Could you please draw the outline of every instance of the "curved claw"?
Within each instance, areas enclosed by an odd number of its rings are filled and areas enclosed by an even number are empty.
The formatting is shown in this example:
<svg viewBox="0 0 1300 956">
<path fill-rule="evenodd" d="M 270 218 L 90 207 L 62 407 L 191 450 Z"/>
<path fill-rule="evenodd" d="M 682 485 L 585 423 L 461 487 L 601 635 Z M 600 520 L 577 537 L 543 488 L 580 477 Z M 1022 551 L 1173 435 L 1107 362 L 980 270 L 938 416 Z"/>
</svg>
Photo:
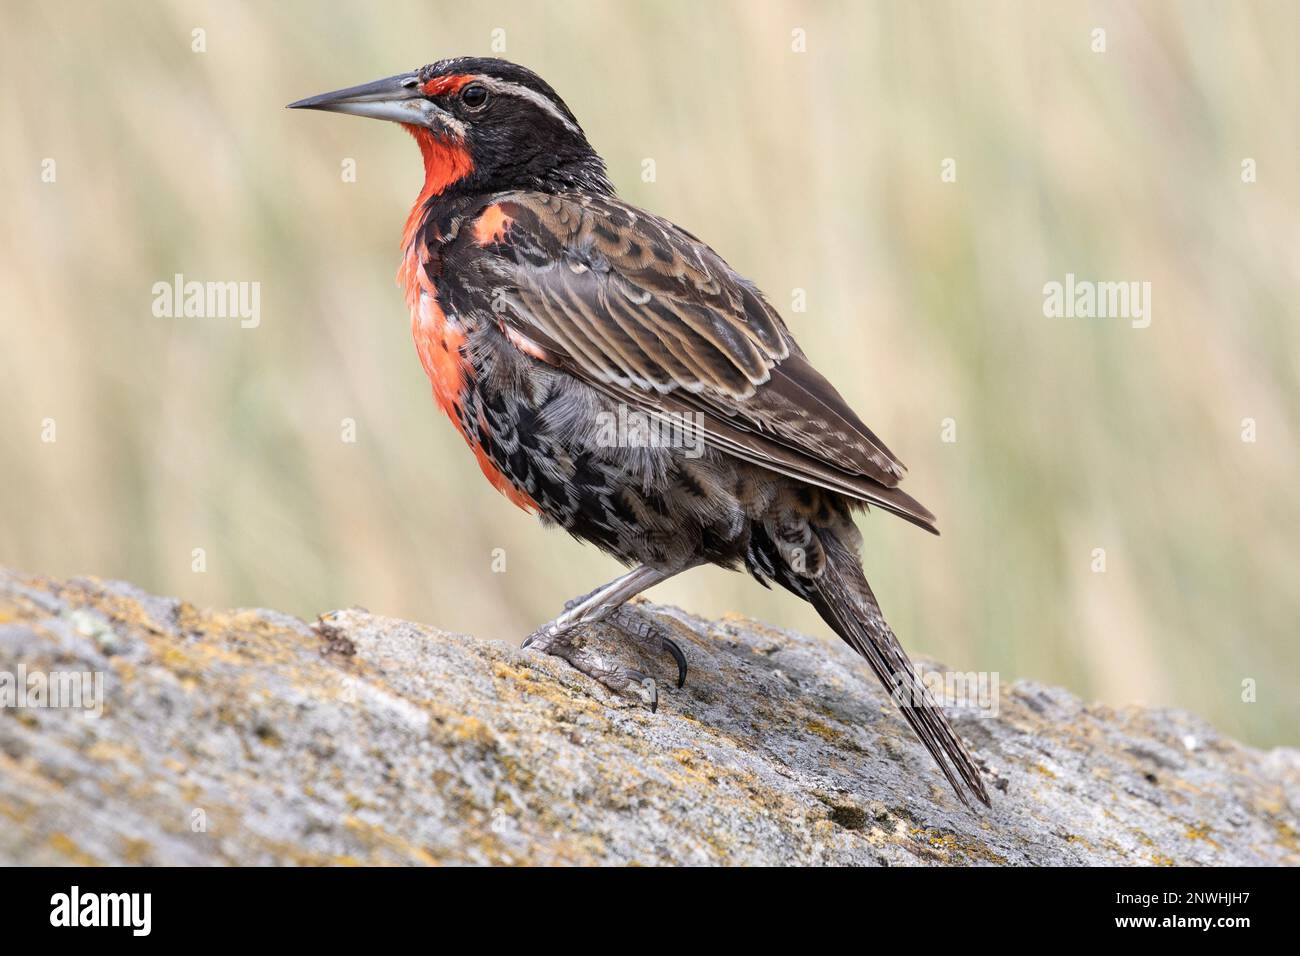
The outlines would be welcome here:
<svg viewBox="0 0 1300 956">
<path fill-rule="evenodd" d="M 686 657 L 680 647 L 673 639 L 664 636 L 662 640 L 665 647 L 676 663 L 678 671 L 677 688 L 680 689 L 684 687 L 688 668 Z"/>
<path fill-rule="evenodd" d="M 551 622 L 527 636 L 521 645 L 521 649 L 527 649 L 540 639 L 543 639 L 543 650 L 553 642 L 561 638 L 567 629 L 560 626 L 558 622 Z"/>
<path fill-rule="evenodd" d="M 652 677 L 645 677 L 640 682 L 642 687 L 648 692 L 651 712 L 656 714 L 657 710 L 658 698 L 657 685 L 655 681 Z"/>
</svg>

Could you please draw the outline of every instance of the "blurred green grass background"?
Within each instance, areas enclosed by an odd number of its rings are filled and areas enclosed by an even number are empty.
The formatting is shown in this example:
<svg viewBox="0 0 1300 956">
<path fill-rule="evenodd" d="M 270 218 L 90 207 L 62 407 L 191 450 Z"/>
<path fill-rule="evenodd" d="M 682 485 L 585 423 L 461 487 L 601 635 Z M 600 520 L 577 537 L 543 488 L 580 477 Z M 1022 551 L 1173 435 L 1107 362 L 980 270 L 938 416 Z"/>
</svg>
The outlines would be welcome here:
<svg viewBox="0 0 1300 956">
<path fill-rule="evenodd" d="M 321 3 L 43 2 L 6 2 L 0 38 L 4 208 L 0 262 L 0 561 L 32 572 L 115 576 L 205 605 L 268 605 L 304 615 L 351 604 L 512 642 L 619 569 L 593 550 L 540 527 L 493 491 L 428 394 L 394 276 L 400 227 L 421 180 L 417 151 L 400 129 L 365 120 L 284 112 L 285 102 L 462 54 L 488 54 L 503 29 L 507 56 L 539 71 L 573 107 L 624 196 L 695 231 L 768 292 L 814 360 L 911 469 L 906 487 L 940 516 L 939 540 L 878 512 L 863 520 L 867 572 L 905 645 L 954 666 L 1064 684 L 1090 698 L 1186 707 L 1254 744 L 1296 743 L 1300 602 L 1300 333 L 1296 316 L 1300 266 L 1300 28 L 1294 3 Z M 667 583 L 651 596 L 707 615 L 735 611 L 824 635 L 812 611 L 743 577 L 708 568 Z M 180 272 L 189 279 L 261 282 L 261 327 L 243 330 L 237 320 L 154 318 L 151 286 Z M 1152 282 L 1153 323 L 1044 318 L 1042 286 L 1065 277 Z M 941 183 L 941 163 L 956 158 L 957 182 Z M 807 312 L 791 312 L 792 289 L 806 290 Z M 1257 421 L 1257 442 L 1241 441 L 1242 419 Z M 1246 157 L 1257 161 L 1258 182 L 1240 181 Z M 344 418 L 356 419 L 357 442 L 340 440 Z M 43 159 L 56 160 L 57 182 L 41 182 Z M 206 53 L 191 51 L 193 29 L 206 30 Z M 806 30 L 806 53 L 791 51 L 793 29 Z M 343 159 L 356 159 L 357 182 L 342 181 Z M 207 572 L 192 571 L 192 549 L 205 549 Z M 642 159 L 655 159 L 657 180 L 642 182 Z M 1093 572 L 1093 549 L 1106 549 L 1106 573 Z M 1096 27 L 1106 29 L 1106 52 L 1091 50 Z M 956 442 L 941 441 L 943 420 L 955 420 Z M 41 441 L 44 420 L 54 419 L 57 441 Z"/>
</svg>

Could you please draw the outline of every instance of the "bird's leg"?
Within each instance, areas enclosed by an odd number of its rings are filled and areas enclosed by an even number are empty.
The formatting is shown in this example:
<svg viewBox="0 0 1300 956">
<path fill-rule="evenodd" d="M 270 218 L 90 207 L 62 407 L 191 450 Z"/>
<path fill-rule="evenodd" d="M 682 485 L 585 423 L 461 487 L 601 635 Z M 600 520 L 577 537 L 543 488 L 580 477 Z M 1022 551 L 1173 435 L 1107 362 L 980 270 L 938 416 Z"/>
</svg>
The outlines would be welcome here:
<svg viewBox="0 0 1300 956">
<path fill-rule="evenodd" d="M 523 647 L 532 648 L 562 658 L 575 668 L 615 691 L 622 691 L 635 684 L 645 691 L 652 710 L 657 710 L 657 686 L 653 678 L 638 670 L 611 662 L 587 647 L 574 645 L 571 640 L 576 631 L 605 621 L 637 639 L 656 641 L 655 650 L 668 652 L 678 667 L 678 687 L 683 685 L 686 673 L 686 659 L 681 649 L 660 624 L 625 605 L 630 598 L 676 574 L 642 565 L 583 597 L 566 603 L 564 612 L 553 621 L 538 629 L 524 641 Z"/>
<path fill-rule="evenodd" d="M 541 650 L 547 650 L 548 645 L 564 637 L 576 628 L 604 620 L 628 600 L 645 590 L 667 579 L 672 574 L 643 565 L 598 588 L 583 598 L 567 603 L 565 611 L 558 617 L 533 633 L 524 643 L 523 647 L 536 646 Z"/>
</svg>

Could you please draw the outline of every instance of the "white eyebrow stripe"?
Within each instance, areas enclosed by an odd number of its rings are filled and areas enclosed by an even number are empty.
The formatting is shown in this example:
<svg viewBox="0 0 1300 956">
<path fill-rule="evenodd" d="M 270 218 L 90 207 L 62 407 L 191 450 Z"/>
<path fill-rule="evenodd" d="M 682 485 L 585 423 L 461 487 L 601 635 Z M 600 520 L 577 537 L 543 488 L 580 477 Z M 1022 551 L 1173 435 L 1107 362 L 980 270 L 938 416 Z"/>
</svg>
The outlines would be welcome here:
<svg viewBox="0 0 1300 956">
<path fill-rule="evenodd" d="M 518 96 L 527 100 L 544 109 L 560 121 L 571 131 L 576 133 L 580 131 L 576 124 L 565 115 L 552 100 L 536 91 L 522 85 L 488 76 L 476 76 L 475 79 L 493 92 Z"/>
</svg>

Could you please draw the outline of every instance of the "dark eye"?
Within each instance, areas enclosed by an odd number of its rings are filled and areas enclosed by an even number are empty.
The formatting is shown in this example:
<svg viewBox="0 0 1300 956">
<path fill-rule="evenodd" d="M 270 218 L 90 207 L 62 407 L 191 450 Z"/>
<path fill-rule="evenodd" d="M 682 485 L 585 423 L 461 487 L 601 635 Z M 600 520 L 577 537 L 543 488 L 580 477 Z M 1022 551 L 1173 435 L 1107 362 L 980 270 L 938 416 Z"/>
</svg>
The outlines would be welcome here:
<svg viewBox="0 0 1300 956">
<path fill-rule="evenodd" d="M 462 89 L 459 96 L 466 107 L 472 110 L 479 110 L 485 106 L 489 97 L 487 89 L 480 84 L 472 83 Z"/>
</svg>

